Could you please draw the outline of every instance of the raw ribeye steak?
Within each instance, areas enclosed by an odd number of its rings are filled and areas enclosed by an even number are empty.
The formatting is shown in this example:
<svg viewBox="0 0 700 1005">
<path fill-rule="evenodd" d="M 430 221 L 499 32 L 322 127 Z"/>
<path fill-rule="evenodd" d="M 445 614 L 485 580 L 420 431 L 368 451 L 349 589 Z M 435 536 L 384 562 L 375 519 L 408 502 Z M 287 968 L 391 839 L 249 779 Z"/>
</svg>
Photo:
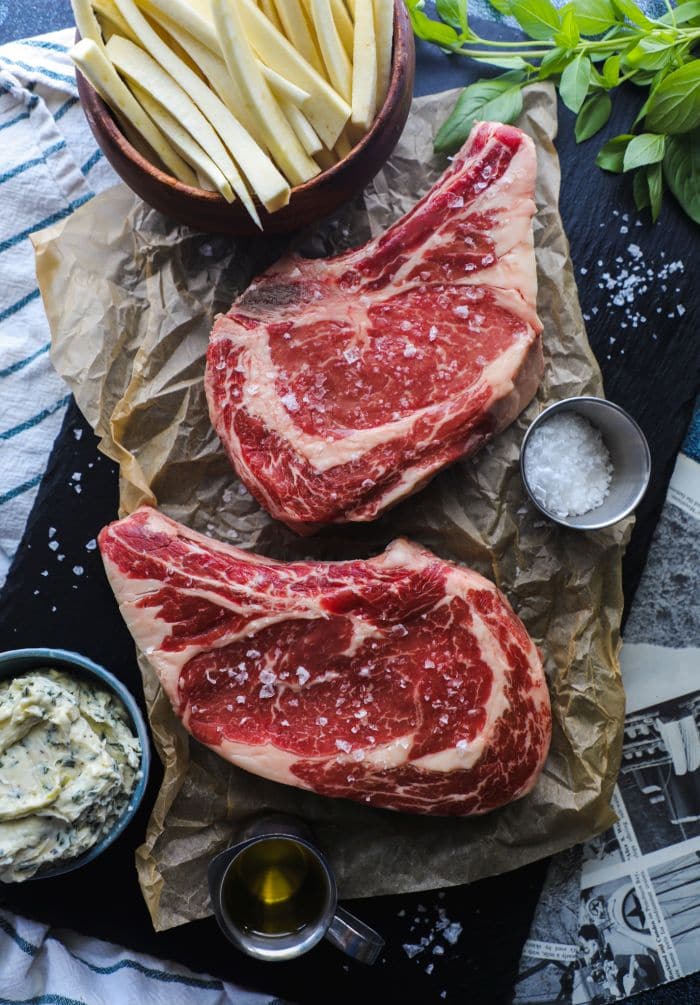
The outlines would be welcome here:
<svg viewBox="0 0 700 1005">
<path fill-rule="evenodd" d="M 270 514 L 304 535 L 328 523 L 369 520 L 422 486 L 440 469 L 475 450 L 511 423 L 534 396 L 542 374 L 541 326 L 536 313 L 536 274 L 531 221 L 536 168 L 533 140 L 514 127 L 481 122 L 431 191 L 383 235 L 360 248 L 329 260 L 283 259 L 258 278 L 214 325 L 208 352 L 205 383 L 211 419 L 240 478 Z"/>
<path fill-rule="evenodd" d="M 485 813 L 527 793 L 535 783 L 548 751 L 551 727 L 549 699 L 539 655 L 525 629 L 497 588 L 476 573 L 445 561 L 407 541 L 398 539 L 379 557 L 357 561 L 279 563 L 206 538 L 146 507 L 102 530 L 99 541 L 106 570 L 128 628 L 156 670 L 178 716 L 193 736 L 236 765 L 275 781 L 405 812 L 457 815 Z"/>
</svg>

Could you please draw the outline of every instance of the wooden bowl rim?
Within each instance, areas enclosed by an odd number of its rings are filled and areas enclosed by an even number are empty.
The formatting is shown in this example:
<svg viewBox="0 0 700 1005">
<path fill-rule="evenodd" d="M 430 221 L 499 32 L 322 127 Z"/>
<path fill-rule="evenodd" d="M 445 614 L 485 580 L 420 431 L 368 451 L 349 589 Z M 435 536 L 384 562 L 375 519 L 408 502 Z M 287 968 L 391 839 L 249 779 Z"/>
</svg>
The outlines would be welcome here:
<svg viewBox="0 0 700 1005">
<path fill-rule="evenodd" d="M 290 203 L 295 196 L 312 192 L 322 181 L 331 180 L 364 152 L 386 120 L 388 113 L 400 103 L 402 80 L 406 71 L 411 31 L 410 22 L 402 0 L 394 0 L 394 29 L 391 78 L 384 103 L 375 116 L 370 128 L 344 158 L 300 185 L 291 188 Z M 190 200 L 196 200 L 210 204 L 210 209 L 218 206 L 224 209 L 234 206 L 240 209 L 238 198 L 233 204 L 227 203 L 220 193 L 187 185 L 156 166 L 133 146 L 119 127 L 111 110 L 91 85 L 76 68 L 76 75 L 81 77 L 84 82 L 85 99 L 80 95 L 81 102 L 117 146 L 122 154 L 140 170 L 158 183 Z M 254 204 L 266 214 L 272 216 L 262 205 L 253 193 Z M 76 31 L 76 40 L 81 38 Z"/>
</svg>

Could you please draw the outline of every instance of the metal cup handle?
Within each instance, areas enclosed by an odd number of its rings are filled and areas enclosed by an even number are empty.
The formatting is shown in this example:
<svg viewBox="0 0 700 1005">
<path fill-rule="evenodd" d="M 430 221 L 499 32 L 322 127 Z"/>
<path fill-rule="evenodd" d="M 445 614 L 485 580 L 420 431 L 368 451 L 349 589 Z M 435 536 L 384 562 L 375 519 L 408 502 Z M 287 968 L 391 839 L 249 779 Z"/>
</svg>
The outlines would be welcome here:
<svg viewBox="0 0 700 1005">
<path fill-rule="evenodd" d="M 326 938 L 337 948 L 358 961 L 368 964 L 375 963 L 385 944 L 384 939 L 373 929 L 361 921 L 350 912 L 337 905 L 335 915 L 326 933 Z"/>
</svg>

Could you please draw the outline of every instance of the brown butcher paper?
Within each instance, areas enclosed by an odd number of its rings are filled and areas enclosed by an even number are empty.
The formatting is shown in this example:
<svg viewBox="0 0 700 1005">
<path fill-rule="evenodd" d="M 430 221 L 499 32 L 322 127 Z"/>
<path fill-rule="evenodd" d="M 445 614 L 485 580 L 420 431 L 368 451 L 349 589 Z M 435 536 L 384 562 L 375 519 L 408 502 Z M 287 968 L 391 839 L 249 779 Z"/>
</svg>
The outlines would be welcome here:
<svg viewBox="0 0 700 1005">
<path fill-rule="evenodd" d="M 263 808 L 290 811 L 308 819 L 337 872 L 341 898 L 454 885 L 511 869 L 582 841 L 613 823 L 609 802 L 619 763 L 624 701 L 617 659 L 622 600 L 620 570 L 631 521 L 592 534 L 569 531 L 546 521 L 526 499 L 518 471 L 519 446 L 526 426 L 547 403 L 574 394 L 602 394 L 601 376 L 587 341 L 558 203 L 560 172 L 555 150 L 556 106 L 553 89 L 541 84 L 528 88 L 520 125 L 535 139 L 538 158 L 535 234 L 539 287 L 538 310 L 544 325 L 545 374 L 537 398 L 510 428 L 474 457 L 449 467 L 425 489 L 371 524 L 331 528 L 304 540 L 263 512 L 236 477 L 209 422 L 203 384 L 205 354 L 211 322 L 286 245 L 280 238 L 235 239 L 195 233 L 146 207 L 123 184 L 96 197 L 65 221 L 35 237 L 38 277 L 52 332 L 52 359 L 101 441 L 101 449 L 120 464 L 120 513 L 124 515 L 146 501 L 198 531 L 277 559 L 340 559 L 373 555 L 402 534 L 491 578 L 504 591 L 543 653 L 554 709 L 551 753 L 535 790 L 525 798 L 484 817 L 461 819 L 406 815 L 324 797 L 264 780 L 226 763 L 186 734 L 172 711 L 144 654 L 138 654 L 154 739 L 165 768 L 164 780 L 136 861 L 141 884 L 156 929 L 165 929 L 211 913 L 205 876 L 210 858 L 232 841 L 241 819 Z M 382 231 L 432 185 L 446 161 L 432 153 L 432 133 L 456 99 L 454 92 L 416 99 L 406 129 L 392 158 L 365 193 L 338 215 L 296 241 L 303 254 L 326 254 L 353 246 Z"/>
</svg>

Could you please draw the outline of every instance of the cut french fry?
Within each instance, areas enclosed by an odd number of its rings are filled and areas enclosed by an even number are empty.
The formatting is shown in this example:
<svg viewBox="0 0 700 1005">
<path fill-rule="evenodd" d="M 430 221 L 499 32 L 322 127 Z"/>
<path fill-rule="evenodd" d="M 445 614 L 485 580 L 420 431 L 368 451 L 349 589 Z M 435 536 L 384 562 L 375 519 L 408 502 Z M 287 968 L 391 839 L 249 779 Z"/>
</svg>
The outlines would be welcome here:
<svg viewBox="0 0 700 1005">
<path fill-rule="evenodd" d="M 347 7 L 350 15 L 354 22 L 356 11 L 356 0 L 346 0 Z"/>
<path fill-rule="evenodd" d="M 314 25 L 329 79 L 335 89 L 348 103 L 351 99 L 352 87 L 352 68 L 348 57 L 342 44 L 333 16 L 329 0 L 311 0 L 311 7 Z"/>
<path fill-rule="evenodd" d="M 89 0 L 71 0 L 71 5 L 73 12 L 76 25 L 82 39 L 87 39 L 91 40 L 100 48 L 104 48 L 104 42 L 99 24 L 94 11 Z"/>
<path fill-rule="evenodd" d="M 251 0 L 237 0 L 237 4 L 247 37 L 260 58 L 269 66 L 308 92 L 311 96 L 304 106 L 304 113 L 325 145 L 331 148 L 350 116 L 351 108 L 322 76 L 315 71 L 296 51 L 282 34 L 276 30 Z"/>
<path fill-rule="evenodd" d="M 260 226 L 259 217 L 248 191 L 235 165 L 227 153 L 212 126 L 187 94 L 151 55 L 128 40 L 115 34 L 107 44 L 107 54 L 118 71 L 148 92 L 176 118 L 201 148 L 207 151 L 232 189 L 241 200 L 253 219 Z M 220 189 L 222 195 L 227 198 L 226 192 Z"/>
<path fill-rule="evenodd" d="M 202 4 L 196 4 L 189 0 L 149 0 L 142 5 L 150 14 L 155 9 L 180 26 L 191 35 L 203 42 L 216 54 L 220 54 L 220 45 L 211 17 L 208 17 L 202 12 L 209 7 L 204 8 Z M 119 0 L 114 1 L 119 5 Z"/>
<path fill-rule="evenodd" d="M 209 156 L 192 138 L 185 128 L 172 116 L 168 110 L 147 91 L 132 80 L 131 87 L 139 102 L 181 155 L 195 170 L 198 181 L 203 177 L 208 181 L 207 189 L 226 193 L 227 202 L 233 201 L 234 195 L 228 182 Z"/>
<path fill-rule="evenodd" d="M 270 212 L 287 202 L 289 198 L 289 188 L 280 172 L 215 93 L 175 55 L 150 27 L 132 0 L 117 0 L 117 5 L 132 29 L 137 33 L 142 43 L 156 62 L 189 97 L 212 127 L 214 146 L 196 139 L 207 151 L 246 206 L 252 208 L 251 216 L 256 216 L 248 191 L 224 145 L 232 152 L 258 198 Z"/>
<path fill-rule="evenodd" d="M 334 165 L 338 159 L 333 151 L 324 147 L 315 155 L 315 159 L 323 171 L 326 170 Z"/>
<path fill-rule="evenodd" d="M 293 83 L 279 73 L 258 60 L 258 64 L 263 75 L 267 81 L 275 95 L 278 99 L 282 98 L 298 107 L 304 106 L 308 101 L 310 97 L 309 92 L 304 90 Z"/>
<path fill-rule="evenodd" d="M 335 24 L 342 43 L 348 58 L 352 61 L 353 57 L 354 39 L 354 33 L 353 22 L 342 0 L 331 0 L 331 8 Z"/>
<path fill-rule="evenodd" d="M 352 112 L 351 123 L 364 131 L 368 130 L 375 116 L 377 89 L 377 57 L 372 0 L 356 0 L 352 88 Z"/>
<path fill-rule="evenodd" d="M 192 40 L 194 45 L 191 49 L 191 53 L 213 85 L 214 81 L 203 64 L 206 58 L 203 54 L 203 46 L 218 59 L 223 72 L 229 77 L 217 35 L 208 22 L 197 16 L 188 18 L 176 16 L 180 8 L 177 2 L 171 4 L 171 0 L 137 0 L 137 5 L 151 17 L 157 20 L 185 47 L 190 44 L 184 40 Z M 281 74 L 271 69 L 256 57 L 260 69 L 275 93 L 283 95 L 295 104 L 302 105 L 309 99 L 309 93 L 293 83 Z M 210 68 L 214 65 L 208 62 Z"/>
<path fill-rule="evenodd" d="M 277 12 L 284 34 L 301 55 L 305 59 L 320 73 L 324 72 L 322 59 L 311 30 L 301 6 L 300 0 L 274 0 Z"/>
<path fill-rule="evenodd" d="M 261 9 L 262 11 L 271 23 L 278 31 L 283 32 L 283 28 L 276 9 L 273 0 L 261 0 Z"/>
<path fill-rule="evenodd" d="M 139 6 L 148 11 L 150 17 L 158 21 L 181 46 L 189 51 L 219 97 L 262 149 L 266 150 L 263 136 L 254 117 L 248 114 L 236 81 L 229 74 L 223 59 L 214 54 L 203 42 L 191 35 L 178 23 L 165 16 L 160 9 L 153 4 L 139 1 Z"/>
<path fill-rule="evenodd" d="M 376 45 L 377 51 L 377 95 L 376 106 L 378 110 L 382 107 L 387 93 L 391 76 L 392 62 L 394 11 L 394 0 L 373 0 Z"/>
<path fill-rule="evenodd" d="M 236 80 L 251 114 L 258 113 L 260 124 L 268 146 L 276 162 L 292 184 L 301 184 L 318 173 L 318 167 L 306 153 L 283 114 L 259 68 L 251 47 L 245 35 L 237 7 L 226 0 L 212 0 L 212 13 L 229 72 Z"/>
<path fill-rule="evenodd" d="M 352 143 L 344 131 L 337 141 L 334 147 L 334 151 L 338 159 L 342 159 L 349 154 L 352 148 Z"/>
<path fill-rule="evenodd" d="M 290 124 L 306 153 L 312 158 L 323 149 L 322 143 L 303 113 L 299 108 L 289 102 L 282 100 L 280 106 L 285 116 Z"/>
<path fill-rule="evenodd" d="M 104 48 L 100 48 L 92 39 L 82 39 L 70 51 L 71 58 L 80 71 L 119 118 L 127 121 L 145 139 L 149 146 L 170 172 L 179 180 L 187 184 L 196 184 L 196 177 L 185 161 L 180 157 L 140 105 L 119 76 L 106 55 Z"/>
<path fill-rule="evenodd" d="M 109 23 L 111 30 L 111 34 L 117 33 L 129 38 L 133 35 L 129 27 L 116 6 L 114 0 L 91 0 L 91 5 L 101 20 L 106 19 Z M 131 40 L 136 41 L 135 36 Z"/>
</svg>

